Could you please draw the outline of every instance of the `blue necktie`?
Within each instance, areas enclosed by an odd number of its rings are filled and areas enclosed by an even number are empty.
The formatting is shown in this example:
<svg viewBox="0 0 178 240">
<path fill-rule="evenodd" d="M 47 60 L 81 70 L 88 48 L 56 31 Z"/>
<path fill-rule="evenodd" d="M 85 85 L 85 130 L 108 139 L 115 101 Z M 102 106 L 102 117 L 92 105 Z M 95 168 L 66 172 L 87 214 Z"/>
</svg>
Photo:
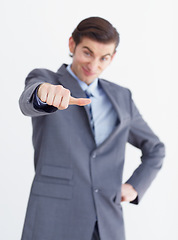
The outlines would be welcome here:
<svg viewBox="0 0 178 240">
<path fill-rule="evenodd" d="M 93 116 L 91 103 L 89 104 L 88 104 L 90 116 L 90 122 L 93 133 L 93 135 L 95 130 L 94 127 L 94 121 Z M 85 95 L 86 93 L 87 98 L 93 97 L 93 95 L 89 90 L 85 90 Z"/>
</svg>

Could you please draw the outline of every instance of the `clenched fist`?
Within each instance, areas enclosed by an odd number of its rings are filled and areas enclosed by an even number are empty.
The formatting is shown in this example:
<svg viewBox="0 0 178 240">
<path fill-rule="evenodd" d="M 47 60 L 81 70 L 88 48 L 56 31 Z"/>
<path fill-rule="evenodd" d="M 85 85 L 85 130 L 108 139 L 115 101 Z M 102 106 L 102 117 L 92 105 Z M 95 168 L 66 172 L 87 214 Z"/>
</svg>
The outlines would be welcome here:
<svg viewBox="0 0 178 240">
<path fill-rule="evenodd" d="M 130 202 L 134 200 L 136 199 L 134 198 L 136 198 L 138 194 L 136 190 L 134 189 L 132 185 L 128 184 L 122 184 L 121 195 L 121 202 L 127 201 L 125 202 Z"/>
<path fill-rule="evenodd" d="M 41 101 L 46 103 L 59 109 L 59 110 L 63 110 L 67 108 L 68 108 L 69 105 L 76 105 L 83 106 L 91 103 L 91 100 L 87 98 L 75 98 L 70 96 L 70 90 L 69 90 L 65 88 L 61 85 L 53 85 L 48 83 L 44 83 L 39 86 L 37 94 L 39 98 Z"/>
</svg>

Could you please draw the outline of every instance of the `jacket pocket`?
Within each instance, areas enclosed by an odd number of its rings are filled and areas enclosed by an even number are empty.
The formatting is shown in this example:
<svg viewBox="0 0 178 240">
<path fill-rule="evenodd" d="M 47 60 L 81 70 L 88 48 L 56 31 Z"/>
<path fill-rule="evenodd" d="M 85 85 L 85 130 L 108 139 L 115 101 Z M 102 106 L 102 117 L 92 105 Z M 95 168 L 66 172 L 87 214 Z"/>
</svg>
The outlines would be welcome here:
<svg viewBox="0 0 178 240">
<path fill-rule="evenodd" d="M 121 203 L 121 191 L 118 191 L 115 196 L 113 200 L 115 204 L 116 204 L 120 205 Z"/>
<path fill-rule="evenodd" d="M 41 175 L 49 177 L 59 178 L 63 179 L 70 180 L 72 179 L 73 173 L 72 168 L 59 167 L 57 166 L 43 165 L 41 171 Z"/>
<path fill-rule="evenodd" d="M 71 199 L 72 197 L 73 185 L 72 181 L 73 175 L 73 169 L 71 168 L 55 166 L 47 165 L 43 165 L 41 169 L 37 174 L 33 183 L 32 190 L 32 194 L 42 196 L 50 197 L 67 199 Z"/>
<path fill-rule="evenodd" d="M 48 197 L 60 198 L 65 199 L 71 199 L 72 197 L 72 186 L 68 185 L 56 184 L 52 183 L 41 182 L 35 181 L 33 184 L 32 189 L 32 193 L 35 195 L 43 196 Z"/>
</svg>

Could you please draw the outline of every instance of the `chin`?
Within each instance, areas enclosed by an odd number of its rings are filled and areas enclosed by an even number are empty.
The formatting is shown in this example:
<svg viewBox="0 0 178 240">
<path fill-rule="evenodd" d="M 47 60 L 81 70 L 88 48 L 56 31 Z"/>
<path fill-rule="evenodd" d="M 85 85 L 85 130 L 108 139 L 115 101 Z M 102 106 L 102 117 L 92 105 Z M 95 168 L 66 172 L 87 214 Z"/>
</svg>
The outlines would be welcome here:
<svg viewBox="0 0 178 240">
<path fill-rule="evenodd" d="M 95 79 L 89 79 L 91 80 L 88 79 L 84 81 L 87 85 L 91 84 L 94 80 Z"/>
</svg>

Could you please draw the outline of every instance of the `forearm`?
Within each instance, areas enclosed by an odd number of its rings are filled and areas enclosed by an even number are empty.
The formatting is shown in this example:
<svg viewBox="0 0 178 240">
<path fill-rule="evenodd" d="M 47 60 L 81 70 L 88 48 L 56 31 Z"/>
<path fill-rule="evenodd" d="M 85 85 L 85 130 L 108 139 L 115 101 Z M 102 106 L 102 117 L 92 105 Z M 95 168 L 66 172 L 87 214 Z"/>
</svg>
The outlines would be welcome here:
<svg viewBox="0 0 178 240">
<path fill-rule="evenodd" d="M 132 203 L 138 203 L 154 179 L 161 168 L 163 163 L 163 159 L 165 155 L 165 149 L 164 145 L 144 120 L 140 114 L 133 101 L 131 101 L 132 109 L 132 120 L 130 125 L 130 129 L 128 138 L 128 142 L 137 148 L 141 150 L 142 154 L 141 160 L 141 164 L 138 167 L 133 173 L 126 183 L 131 184 L 137 192 L 138 194 L 138 201 Z"/>
<path fill-rule="evenodd" d="M 36 88 L 43 82 L 38 82 L 38 81 L 29 86 L 27 85 L 24 90 L 20 97 L 19 101 L 19 105 L 21 110 L 24 115 L 33 117 L 35 116 L 44 115 L 44 112 L 40 112 L 40 111 L 34 108 L 33 101 L 34 93 Z"/>
</svg>

